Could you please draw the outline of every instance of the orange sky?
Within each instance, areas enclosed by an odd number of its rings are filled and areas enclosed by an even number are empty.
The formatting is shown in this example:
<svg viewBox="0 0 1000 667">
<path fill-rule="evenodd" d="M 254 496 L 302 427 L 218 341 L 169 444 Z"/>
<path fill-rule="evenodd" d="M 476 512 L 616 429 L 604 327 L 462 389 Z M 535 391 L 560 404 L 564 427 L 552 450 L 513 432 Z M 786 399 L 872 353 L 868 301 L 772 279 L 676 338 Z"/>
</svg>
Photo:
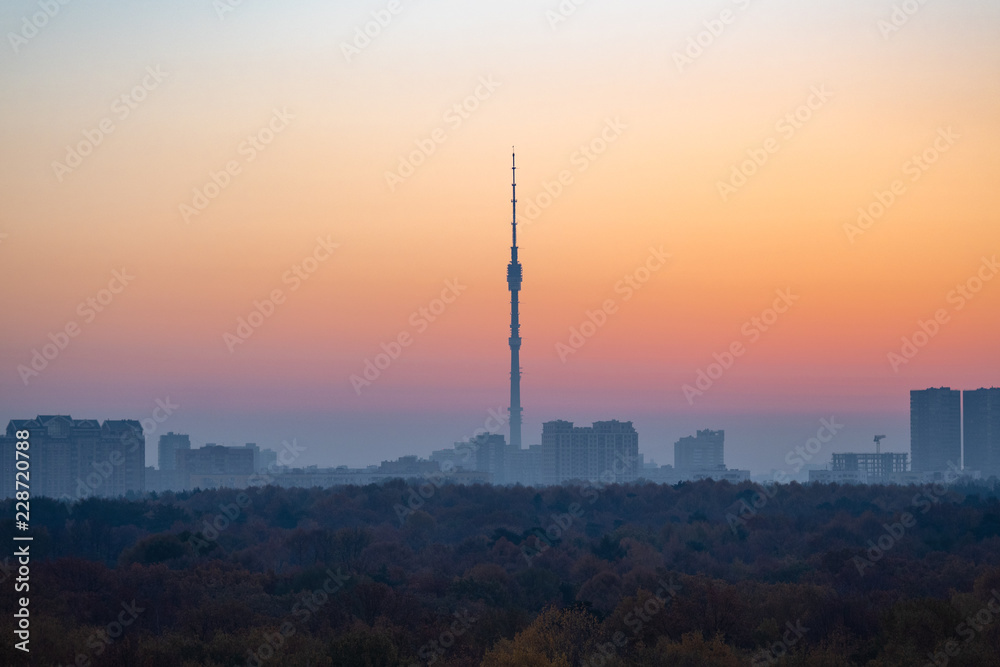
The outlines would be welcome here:
<svg viewBox="0 0 1000 667">
<path fill-rule="evenodd" d="M 669 463 L 671 443 L 691 429 L 728 424 L 732 463 L 766 470 L 788 447 L 738 415 L 798 415 L 813 421 L 829 413 L 886 415 L 896 448 L 906 450 L 908 389 L 944 385 L 967 388 L 997 385 L 1000 280 L 986 281 L 970 301 L 948 296 L 1000 252 L 996 182 L 1000 176 L 1000 7 L 986 2 L 929 3 L 888 33 L 893 3 L 852 1 L 821 7 L 792 2 L 588 2 L 557 22 L 558 2 L 405 2 L 386 20 L 387 1 L 332 7 L 320 2 L 246 3 L 220 17 L 207 0 L 123 8 L 109 1 L 66 5 L 30 38 L 10 40 L 2 56 L 0 265 L 4 321 L 0 389 L 7 419 L 51 411 L 100 418 L 147 414 L 164 395 L 184 406 L 164 428 L 191 431 L 197 441 L 273 441 L 295 430 L 313 446 L 310 463 L 358 463 L 447 445 L 480 425 L 487 408 L 506 405 L 511 144 L 517 144 L 520 209 L 526 216 L 563 173 L 562 192 L 521 230 L 525 443 L 536 443 L 542 420 L 634 419 L 644 450 Z M 359 396 L 351 382 L 388 342 L 409 332 L 413 341 Z M 234 347 L 223 337 L 277 288 L 285 299 L 250 338 Z M 747 348 L 708 390 L 689 401 L 682 390 L 736 341 Z M 557 349 L 608 298 L 617 310 L 564 364 Z M 628 301 L 615 285 L 645 262 L 652 246 L 671 257 Z M 439 296 L 449 279 L 467 286 L 439 318 L 420 331 L 410 316 Z M 79 308 L 124 268 L 136 277 L 90 322 Z M 948 320 L 905 365 L 889 359 L 940 308 Z M 73 321 L 81 330 L 36 376 L 18 370 Z M 799 299 L 752 342 L 743 325 L 762 315 L 784 288 Z M 318 237 L 338 246 L 296 290 L 285 274 L 315 251 Z M 21 34 L 39 6 L 18 0 L 0 10 L 4 33 Z M 895 201 L 861 234 L 846 228 L 898 180 Z M 101 141 L 71 172 L 56 164 L 89 135 Z M 365 48 L 345 49 L 374 13 L 387 23 Z M 226 186 L 196 216 L 190 211 L 213 175 Z M 721 196 L 720 183 L 756 154 L 745 183 Z M 420 145 L 428 153 L 405 179 L 386 179 Z M 706 47 L 681 68 L 676 55 L 700 38 Z M 266 414 L 266 429 L 242 418 Z"/>
</svg>

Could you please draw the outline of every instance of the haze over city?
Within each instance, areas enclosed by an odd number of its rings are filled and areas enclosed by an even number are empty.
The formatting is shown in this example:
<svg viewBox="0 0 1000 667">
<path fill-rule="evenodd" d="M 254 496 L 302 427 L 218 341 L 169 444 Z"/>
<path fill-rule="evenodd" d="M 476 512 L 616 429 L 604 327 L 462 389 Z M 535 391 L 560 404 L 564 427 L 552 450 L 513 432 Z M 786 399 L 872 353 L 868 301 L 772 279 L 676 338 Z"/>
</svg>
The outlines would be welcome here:
<svg viewBox="0 0 1000 667">
<path fill-rule="evenodd" d="M 0 313 L 0 542 L 0 665 L 191 667 L 995 667 L 1000 646 L 1000 9 L 997 0 L 670 0 L 362 0 L 5 1 L 0 8 Z"/>
<path fill-rule="evenodd" d="M 571 11 L 521 1 L 461 6 L 440 2 L 332 6 L 319 2 L 222 4 L 188 0 L 169 4 L 68 3 L 33 33 L 22 26 L 34 3 L 5 4 L 0 19 L 15 35 L 0 70 L 8 94 L 0 103 L 4 213 L 0 222 L 5 329 L 0 387 L 7 418 L 52 414 L 118 419 L 149 418 L 162 400 L 177 406 L 148 441 L 147 463 L 155 461 L 154 439 L 165 430 L 191 433 L 194 442 L 277 444 L 292 437 L 307 448 L 301 463 L 357 466 L 445 447 L 468 437 L 508 403 L 510 147 L 518 154 L 524 445 L 538 444 L 544 421 L 632 420 L 645 456 L 669 463 L 674 441 L 701 428 L 726 429 L 728 464 L 765 473 L 832 416 L 845 425 L 836 444 L 858 451 L 884 432 L 886 451 L 908 451 L 908 390 L 943 385 L 966 390 L 995 384 L 1000 283 L 992 281 L 1000 240 L 995 195 L 1000 150 L 997 5 L 969 0 L 925 6 L 893 24 L 891 3 L 848 2 L 826 7 L 791 3 L 583 3 Z M 413 340 L 368 386 L 350 381 L 404 333 Z M 709 387 L 698 377 L 736 344 L 746 347 Z M 73 322 L 80 330 L 53 359 L 31 362 Z M 610 299 L 613 309 L 591 337 L 575 335 Z M 366 41 L 362 28 L 381 10 L 385 25 Z M 783 294 L 790 306 L 772 320 L 767 312 Z M 651 256 L 670 256 L 656 271 L 641 272 Z M 262 323 L 243 339 L 240 321 L 258 317 Z M 452 300 L 438 315 L 434 301 L 447 293 Z"/>
</svg>

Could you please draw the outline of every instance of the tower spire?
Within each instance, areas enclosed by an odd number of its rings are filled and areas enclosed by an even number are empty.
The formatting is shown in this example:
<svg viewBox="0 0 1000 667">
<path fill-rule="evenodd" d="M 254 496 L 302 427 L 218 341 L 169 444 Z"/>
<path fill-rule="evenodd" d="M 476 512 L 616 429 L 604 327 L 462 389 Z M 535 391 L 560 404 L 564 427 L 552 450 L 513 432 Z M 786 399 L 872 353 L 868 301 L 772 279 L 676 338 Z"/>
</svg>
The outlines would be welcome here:
<svg viewBox="0 0 1000 667">
<path fill-rule="evenodd" d="M 511 354 L 511 375 L 509 421 L 510 425 L 510 444 L 521 450 L 521 427 L 522 411 L 520 399 L 520 378 L 519 351 L 521 343 L 519 332 L 519 303 L 518 296 L 521 288 L 522 268 L 518 260 L 516 202 L 516 154 L 512 148 L 512 235 L 511 260 L 508 265 L 507 276 L 508 285 L 511 295 L 511 319 L 509 343 Z"/>
</svg>

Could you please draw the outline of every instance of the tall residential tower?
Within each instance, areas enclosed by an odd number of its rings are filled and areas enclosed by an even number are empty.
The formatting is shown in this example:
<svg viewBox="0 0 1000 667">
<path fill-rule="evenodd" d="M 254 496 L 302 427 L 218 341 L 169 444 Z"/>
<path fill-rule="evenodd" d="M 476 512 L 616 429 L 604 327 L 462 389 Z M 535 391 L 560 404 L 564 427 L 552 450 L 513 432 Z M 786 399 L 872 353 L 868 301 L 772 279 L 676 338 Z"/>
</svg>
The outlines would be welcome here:
<svg viewBox="0 0 1000 667">
<path fill-rule="evenodd" d="M 945 387 L 910 391 L 910 406 L 911 470 L 915 472 L 942 472 L 959 468 L 961 462 L 962 446 L 961 395 L 960 391 Z"/>
<path fill-rule="evenodd" d="M 517 253 L 516 184 L 516 156 L 512 153 L 512 236 L 511 259 L 507 271 L 507 279 L 511 297 L 511 319 L 509 343 L 511 354 L 511 375 L 509 421 L 510 425 L 510 444 L 513 449 L 521 449 L 522 411 L 520 397 L 520 374 L 519 353 L 521 342 L 519 327 L 518 295 L 521 288 L 522 272 Z"/>
<path fill-rule="evenodd" d="M 964 468 L 981 471 L 984 477 L 995 475 L 1000 476 L 1000 388 L 982 388 L 975 390 L 963 390 L 963 410 Z"/>
</svg>

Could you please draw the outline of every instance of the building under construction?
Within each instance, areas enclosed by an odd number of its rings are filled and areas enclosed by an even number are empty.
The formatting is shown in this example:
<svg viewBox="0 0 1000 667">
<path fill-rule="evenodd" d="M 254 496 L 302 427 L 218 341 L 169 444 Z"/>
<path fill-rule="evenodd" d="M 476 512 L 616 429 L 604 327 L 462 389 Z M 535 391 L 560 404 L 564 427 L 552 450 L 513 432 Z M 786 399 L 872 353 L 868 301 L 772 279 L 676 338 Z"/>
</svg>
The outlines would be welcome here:
<svg viewBox="0 0 1000 667">
<path fill-rule="evenodd" d="M 832 469 L 835 472 L 859 472 L 864 479 L 871 481 L 887 478 L 894 473 L 908 472 L 908 453 L 885 452 L 883 453 L 834 453 Z"/>
</svg>

